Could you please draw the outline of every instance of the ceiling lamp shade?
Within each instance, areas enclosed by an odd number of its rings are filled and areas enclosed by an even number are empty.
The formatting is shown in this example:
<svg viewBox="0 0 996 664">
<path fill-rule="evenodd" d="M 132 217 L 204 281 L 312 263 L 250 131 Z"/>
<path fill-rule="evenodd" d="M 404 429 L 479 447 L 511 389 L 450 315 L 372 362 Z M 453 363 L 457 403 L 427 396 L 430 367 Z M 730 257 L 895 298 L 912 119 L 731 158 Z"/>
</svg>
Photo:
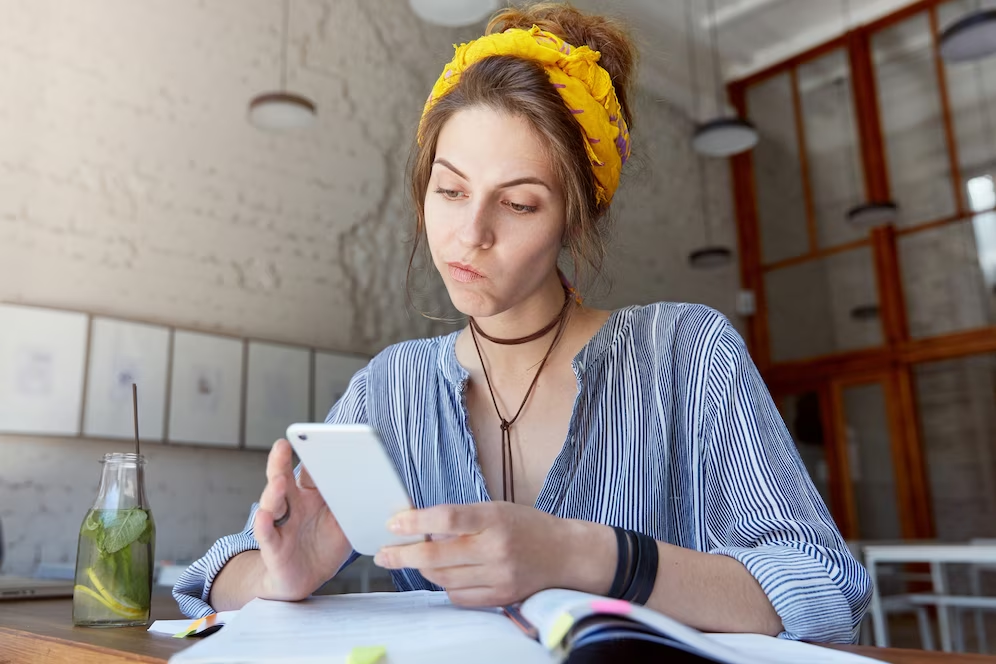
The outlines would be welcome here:
<svg viewBox="0 0 996 664">
<path fill-rule="evenodd" d="M 688 259 L 691 267 L 695 269 L 713 269 L 727 266 L 731 264 L 733 258 L 732 251 L 725 247 L 716 245 L 704 247 L 691 252 Z"/>
<path fill-rule="evenodd" d="M 718 118 L 699 125 L 696 130 L 692 142 L 694 150 L 700 154 L 712 157 L 729 157 L 751 149 L 758 143 L 758 132 L 751 123 L 741 118 L 731 117 L 727 118 Z"/>
<path fill-rule="evenodd" d="M 301 129 L 311 126 L 315 121 L 317 112 L 314 103 L 305 97 L 288 92 L 281 92 L 277 91 L 260 94 L 252 99 L 249 105 L 248 115 L 250 123 L 261 129 L 273 131 L 281 131 Z"/>
<path fill-rule="evenodd" d="M 498 9 L 499 0 L 410 0 L 410 5 L 413 11 L 420 19 L 431 24 L 450 27 L 459 27 L 472 25 L 482 22 Z"/>
<path fill-rule="evenodd" d="M 898 206 L 892 201 L 859 204 L 847 211 L 847 220 L 855 227 L 867 229 L 895 223 L 898 216 Z"/>
<path fill-rule="evenodd" d="M 996 54 L 996 10 L 991 9 L 985 10 L 977 9 L 956 21 L 941 32 L 939 49 L 942 57 L 947 63 L 958 63 L 978 60 Z"/>
<path fill-rule="evenodd" d="M 264 92 L 252 98 L 248 108 L 248 121 L 254 126 L 260 129 L 270 131 L 287 131 L 307 128 L 315 122 L 317 114 L 315 103 L 305 97 L 287 90 L 287 48 L 290 17 L 290 0 L 284 0 L 281 51 L 280 90 Z"/>
</svg>

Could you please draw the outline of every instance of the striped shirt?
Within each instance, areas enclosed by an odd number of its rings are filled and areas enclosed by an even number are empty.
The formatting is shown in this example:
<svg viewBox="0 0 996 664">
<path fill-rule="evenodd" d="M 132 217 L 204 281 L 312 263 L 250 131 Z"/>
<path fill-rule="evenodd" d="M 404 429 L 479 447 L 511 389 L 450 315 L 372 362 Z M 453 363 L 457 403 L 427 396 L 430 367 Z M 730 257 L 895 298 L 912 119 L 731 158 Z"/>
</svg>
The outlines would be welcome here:
<svg viewBox="0 0 996 664">
<path fill-rule="evenodd" d="M 537 500 L 537 508 L 556 515 L 640 531 L 662 542 L 737 559 L 757 580 L 783 622 L 782 637 L 820 642 L 853 642 L 870 597 L 870 577 L 850 553 L 806 471 L 791 438 L 740 336 L 721 314 L 701 305 L 663 303 L 617 310 L 573 359 L 578 391 L 566 441 L 554 461 Z M 345 395 L 331 408 L 327 423 L 368 423 L 378 430 L 417 507 L 489 501 L 464 403 L 468 374 L 455 357 L 456 331 L 446 336 L 400 343 L 384 350 L 353 378 Z M 212 582 L 225 563 L 239 552 L 259 548 L 252 531 L 254 505 L 244 532 L 222 538 L 178 580 L 173 592 L 185 614 L 199 617 L 212 611 L 207 602 Z M 439 589 L 412 568 L 391 572 L 398 590 Z"/>
</svg>

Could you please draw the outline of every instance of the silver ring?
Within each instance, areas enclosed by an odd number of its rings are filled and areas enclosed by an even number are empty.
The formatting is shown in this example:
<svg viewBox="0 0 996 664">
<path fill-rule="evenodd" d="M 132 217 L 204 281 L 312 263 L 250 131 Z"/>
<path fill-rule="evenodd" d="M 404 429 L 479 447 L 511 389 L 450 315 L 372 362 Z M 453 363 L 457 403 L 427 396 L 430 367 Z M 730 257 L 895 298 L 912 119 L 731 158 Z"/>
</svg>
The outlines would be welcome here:
<svg viewBox="0 0 996 664">
<path fill-rule="evenodd" d="M 274 520 L 274 526 L 278 528 L 286 524 L 289 519 L 291 515 L 291 507 L 289 502 L 285 496 L 285 501 L 286 509 L 285 513 L 280 517 Z"/>
</svg>

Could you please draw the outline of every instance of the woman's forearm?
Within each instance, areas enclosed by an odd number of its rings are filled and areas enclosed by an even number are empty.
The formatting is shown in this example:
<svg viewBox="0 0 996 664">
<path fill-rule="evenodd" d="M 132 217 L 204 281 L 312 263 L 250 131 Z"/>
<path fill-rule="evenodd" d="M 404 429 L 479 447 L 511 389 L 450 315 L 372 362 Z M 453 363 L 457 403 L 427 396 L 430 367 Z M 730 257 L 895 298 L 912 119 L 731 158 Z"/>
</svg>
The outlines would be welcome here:
<svg viewBox="0 0 996 664">
<path fill-rule="evenodd" d="M 740 562 L 727 556 L 703 553 L 668 544 L 657 542 L 659 557 L 657 580 L 647 606 L 697 629 L 714 632 L 747 632 L 776 635 L 782 631 L 782 623 L 767 597 L 756 580 Z M 606 594 L 611 586 L 617 555 L 615 534 L 609 526 L 573 520 L 568 523 L 565 586 L 596 594 Z"/>
<path fill-rule="evenodd" d="M 265 570 L 259 550 L 250 550 L 239 554 L 228 561 L 215 578 L 207 600 L 216 612 L 241 609 L 245 604 L 263 593 L 262 582 Z"/>
</svg>

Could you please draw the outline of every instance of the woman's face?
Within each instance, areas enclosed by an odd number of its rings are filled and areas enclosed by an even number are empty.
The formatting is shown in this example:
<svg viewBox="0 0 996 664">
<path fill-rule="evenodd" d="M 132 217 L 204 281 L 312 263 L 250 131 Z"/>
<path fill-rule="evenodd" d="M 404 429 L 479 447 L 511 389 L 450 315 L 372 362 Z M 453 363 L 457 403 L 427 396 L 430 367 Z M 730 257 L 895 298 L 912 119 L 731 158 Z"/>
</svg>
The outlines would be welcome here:
<svg viewBox="0 0 996 664">
<path fill-rule="evenodd" d="M 507 311 L 536 293 L 555 271 L 565 224 L 564 195 L 543 142 L 524 118 L 497 113 L 486 107 L 475 107 L 456 112 L 443 126 L 437 141 L 436 154 L 424 203 L 427 239 L 435 267 L 439 270 L 454 306 L 465 315 L 484 318 Z"/>
</svg>

